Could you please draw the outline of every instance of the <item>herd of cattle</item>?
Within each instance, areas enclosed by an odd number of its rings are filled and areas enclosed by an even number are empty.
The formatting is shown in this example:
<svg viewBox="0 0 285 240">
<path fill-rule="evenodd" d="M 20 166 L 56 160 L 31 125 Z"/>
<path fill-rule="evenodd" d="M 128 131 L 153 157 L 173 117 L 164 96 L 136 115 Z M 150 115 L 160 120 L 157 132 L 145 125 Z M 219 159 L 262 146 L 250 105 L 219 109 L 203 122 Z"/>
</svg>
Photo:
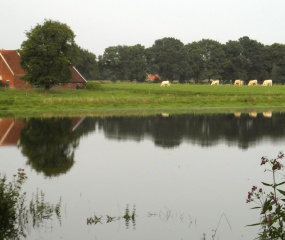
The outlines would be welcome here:
<svg viewBox="0 0 285 240">
<path fill-rule="evenodd" d="M 262 84 L 264 86 L 272 86 L 272 80 L 270 79 L 266 80 L 264 80 Z M 248 82 L 248 86 L 253 86 L 258 85 L 258 81 L 256 80 L 251 80 Z M 239 86 L 244 85 L 244 81 L 239 79 L 234 81 L 234 85 L 238 85 Z M 219 80 L 211 80 L 211 85 L 219 85 L 220 81 L 219 83 Z"/>
<path fill-rule="evenodd" d="M 272 86 L 272 80 L 270 79 L 266 80 L 264 80 L 262 84 L 262 86 Z M 239 79 L 234 81 L 234 85 L 236 85 L 240 86 L 244 85 L 244 81 Z M 248 86 L 254 86 L 258 85 L 258 81 L 256 80 L 251 80 L 248 82 Z M 170 85 L 170 81 L 166 80 L 168 81 L 162 81 L 160 85 L 162 87 L 167 87 L 165 86 L 169 87 Z M 211 80 L 211 85 L 218 85 L 220 84 L 220 80 L 212 80 L 211 78 L 210 82 Z"/>
</svg>

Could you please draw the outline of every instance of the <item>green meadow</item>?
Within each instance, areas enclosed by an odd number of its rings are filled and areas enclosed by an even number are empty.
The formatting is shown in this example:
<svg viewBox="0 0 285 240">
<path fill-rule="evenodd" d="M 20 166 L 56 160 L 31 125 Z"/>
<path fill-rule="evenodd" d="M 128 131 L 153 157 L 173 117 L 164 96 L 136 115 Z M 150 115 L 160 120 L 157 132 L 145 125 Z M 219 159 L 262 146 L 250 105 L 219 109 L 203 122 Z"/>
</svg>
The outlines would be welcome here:
<svg viewBox="0 0 285 240">
<path fill-rule="evenodd" d="M 160 87 L 159 83 L 116 83 L 100 84 L 96 83 L 96 87 L 89 90 L 85 89 L 78 90 L 54 89 L 46 91 L 42 89 L 0 89 L 0 115 L 15 113 L 18 115 L 26 115 L 38 113 L 54 114 L 58 113 L 63 114 L 88 114 L 93 115 L 108 114 L 142 114 L 155 113 L 164 111 L 171 112 L 186 112 L 209 111 L 211 112 L 246 111 L 250 110 L 259 111 L 271 109 L 275 110 L 285 109 L 285 86 L 279 85 L 267 87 L 263 86 L 245 86 L 223 85 L 215 86 L 207 85 L 173 84 L 169 87 Z"/>
</svg>

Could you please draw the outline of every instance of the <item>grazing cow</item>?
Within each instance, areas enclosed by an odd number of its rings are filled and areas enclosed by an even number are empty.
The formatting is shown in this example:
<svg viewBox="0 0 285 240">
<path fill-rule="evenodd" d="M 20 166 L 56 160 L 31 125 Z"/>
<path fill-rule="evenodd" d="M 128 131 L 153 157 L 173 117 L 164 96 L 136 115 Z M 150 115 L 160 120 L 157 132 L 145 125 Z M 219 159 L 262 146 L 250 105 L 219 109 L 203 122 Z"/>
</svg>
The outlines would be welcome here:
<svg viewBox="0 0 285 240">
<path fill-rule="evenodd" d="M 160 86 L 162 87 L 163 85 L 163 87 L 168 86 L 169 87 L 170 86 L 170 82 L 168 81 L 162 81 Z"/>
<path fill-rule="evenodd" d="M 264 80 L 262 85 L 265 86 L 272 86 L 272 80 Z"/>
<path fill-rule="evenodd" d="M 211 85 L 219 85 L 219 80 L 209 80 L 211 81 Z"/>
<path fill-rule="evenodd" d="M 257 80 L 250 80 L 248 84 L 248 86 L 250 86 L 257 85 L 257 83 L 258 85 Z"/>
<path fill-rule="evenodd" d="M 235 80 L 234 85 L 239 85 L 239 86 L 243 85 L 243 81 L 238 79 L 239 80 Z"/>
</svg>

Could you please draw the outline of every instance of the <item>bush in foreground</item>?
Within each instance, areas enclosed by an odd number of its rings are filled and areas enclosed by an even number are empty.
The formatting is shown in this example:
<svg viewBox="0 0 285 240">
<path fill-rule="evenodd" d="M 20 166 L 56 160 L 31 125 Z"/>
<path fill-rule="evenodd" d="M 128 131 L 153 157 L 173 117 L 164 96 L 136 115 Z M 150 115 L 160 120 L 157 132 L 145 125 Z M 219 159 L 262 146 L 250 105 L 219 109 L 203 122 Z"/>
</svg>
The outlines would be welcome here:
<svg viewBox="0 0 285 240">
<path fill-rule="evenodd" d="M 284 226 L 285 218 L 285 190 L 280 188 L 285 184 L 284 178 L 285 174 L 281 171 L 285 169 L 282 160 L 284 159 L 284 155 L 281 151 L 275 159 L 269 159 L 266 157 L 261 157 L 261 165 L 270 166 L 264 171 L 270 171 L 272 174 L 272 183 L 268 183 L 262 182 L 265 187 L 270 187 L 271 189 L 267 194 L 264 189 L 256 186 L 253 186 L 247 197 L 246 202 L 249 203 L 253 202 L 257 204 L 257 206 L 251 209 L 259 209 L 261 217 L 259 222 L 247 226 L 261 226 L 261 231 L 260 231 L 258 239 L 285 239 L 285 230 Z"/>
<path fill-rule="evenodd" d="M 27 228 L 32 221 L 32 227 L 39 227 L 43 224 L 46 219 L 51 219 L 55 212 L 57 218 L 60 220 L 60 215 L 61 201 L 57 204 L 55 206 L 45 201 L 43 192 L 37 192 L 33 197 L 28 206 L 26 203 L 26 192 L 22 193 L 22 185 L 26 182 L 27 177 L 23 169 L 19 169 L 17 174 L 13 176 L 13 180 L 9 182 L 6 176 L 0 174 L 0 239 L 21 239 L 22 236 L 26 237 Z"/>
</svg>

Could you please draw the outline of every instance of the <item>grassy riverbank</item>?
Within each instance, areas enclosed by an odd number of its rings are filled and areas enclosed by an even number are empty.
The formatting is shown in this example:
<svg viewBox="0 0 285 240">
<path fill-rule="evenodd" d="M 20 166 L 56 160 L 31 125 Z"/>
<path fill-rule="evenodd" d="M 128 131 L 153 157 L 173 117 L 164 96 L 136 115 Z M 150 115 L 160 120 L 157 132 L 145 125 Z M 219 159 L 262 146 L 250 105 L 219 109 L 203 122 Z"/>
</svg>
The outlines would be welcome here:
<svg viewBox="0 0 285 240">
<path fill-rule="evenodd" d="M 0 89 L 0 112 L 3 114 L 9 112 L 40 112 L 44 111 L 49 112 L 53 111 L 78 112 L 90 112 L 131 111 L 154 111 L 152 112 L 167 110 L 177 111 L 189 109 L 214 109 L 218 108 L 222 109 L 245 108 L 285 108 L 285 86 L 274 86 L 270 87 L 258 86 L 243 86 L 223 85 L 217 86 L 203 85 L 173 84 L 169 87 L 160 87 L 159 84 L 147 84 L 116 83 L 112 84 L 102 84 L 102 90 L 55 90 L 45 91 L 41 89 L 15 90 L 17 89 Z"/>
</svg>

